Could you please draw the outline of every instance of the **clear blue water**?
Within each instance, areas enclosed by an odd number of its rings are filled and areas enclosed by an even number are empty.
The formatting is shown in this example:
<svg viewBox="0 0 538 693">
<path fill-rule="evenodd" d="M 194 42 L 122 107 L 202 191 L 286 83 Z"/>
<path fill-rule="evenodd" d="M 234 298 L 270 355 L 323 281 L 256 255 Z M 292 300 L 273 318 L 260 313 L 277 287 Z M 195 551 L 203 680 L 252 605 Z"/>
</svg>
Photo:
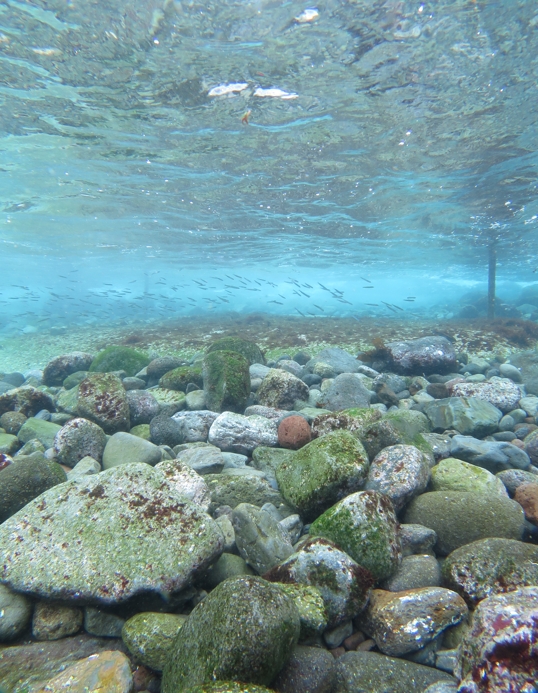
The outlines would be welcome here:
<svg viewBox="0 0 538 693">
<path fill-rule="evenodd" d="M 294 21 L 309 5 L 297 2 L 69 1 L 5 1 L 0 6 L 0 332 L 45 331 L 55 325 L 113 324 L 118 318 L 136 321 L 228 312 L 352 316 L 399 314 L 385 305 L 398 305 L 406 315 L 451 317 L 465 301 L 469 291 L 487 292 L 487 243 L 497 240 L 499 297 L 516 305 L 523 291 L 538 285 L 537 106 L 538 7 L 532 0 L 405 2 L 327 0 L 315 5 L 320 16 L 308 23 Z M 241 92 L 210 97 L 216 85 L 247 84 Z M 279 89 L 297 98 L 256 97 L 258 87 Z"/>
</svg>

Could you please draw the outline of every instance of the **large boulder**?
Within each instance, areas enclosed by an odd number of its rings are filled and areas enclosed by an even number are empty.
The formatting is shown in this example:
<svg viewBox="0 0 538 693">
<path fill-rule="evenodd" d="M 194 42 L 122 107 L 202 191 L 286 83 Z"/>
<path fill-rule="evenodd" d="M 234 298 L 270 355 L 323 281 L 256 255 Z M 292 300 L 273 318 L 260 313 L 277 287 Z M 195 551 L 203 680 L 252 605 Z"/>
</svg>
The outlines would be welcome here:
<svg viewBox="0 0 538 693">
<path fill-rule="evenodd" d="M 161 474 L 145 464 L 122 466 L 64 484 L 48 490 L 0 526 L 0 553 L 3 557 L 0 573 L 0 581 L 21 592 L 29 592 L 44 598 L 85 600 L 112 604 L 123 601 L 141 592 L 152 591 L 168 596 L 189 584 L 197 572 L 203 570 L 221 554 L 223 546 L 223 536 L 216 523 L 205 513 L 172 488 Z"/>
<path fill-rule="evenodd" d="M 433 431 L 440 432 L 450 429 L 456 429 L 460 434 L 480 437 L 488 435 L 497 431 L 499 422 L 502 417 L 502 412 L 489 402 L 475 397 L 467 397 L 461 396 L 434 400 L 424 404 L 424 412 L 431 422 Z"/>
<path fill-rule="evenodd" d="M 363 567 L 369 570 L 376 580 L 383 580 L 395 573 L 401 563 L 402 555 L 398 530 L 399 526 L 390 499 L 383 494 L 376 491 L 361 491 L 347 496 L 316 519 L 310 527 L 310 536 L 321 536 L 332 541 Z"/>
<path fill-rule="evenodd" d="M 56 453 L 56 458 L 59 463 L 72 468 L 84 457 L 88 456 L 100 463 L 107 442 L 106 435 L 100 426 L 84 418 L 78 417 L 67 422 L 56 434 L 54 441 L 54 449 Z"/>
<path fill-rule="evenodd" d="M 226 411 L 243 412 L 247 399 L 250 393 L 250 384 L 249 363 L 245 357 L 234 351 L 226 351 L 216 350 L 205 355 L 203 362 L 203 384 L 206 405 L 211 410 L 219 412 Z"/>
<path fill-rule="evenodd" d="M 150 360 L 145 353 L 127 346 L 110 346 L 99 352 L 93 360 L 88 371 L 96 373 L 107 373 L 115 371 L 124 371 L 128 377 L 134 376 L 149 364 Z"/>
<path fill-rule="evenodd" d="M 371 394 L 369 390 L 364 386 L 360 378 L 353 374 L 347 373 L 342 373 L 335 378 L 327 389 L 323 391 L 320 403 L 322 407 L 331 411 L 339 411 L 352 408 L 365 408 L 369 407 Z"/>
<path fill-rule="evenodd" d="M 93 373 L 80 383 L 78 390 L 78 398 L 77 409 L 79 416 L 90 420 L 97 424 L 108 434 L 112 434 L 118 431 L 128 431 L 130 427 L 129 408 L 126 392 L 119 378 L 111 373 Z"/>
<path fill-rule="evenodd" d="M 215 341 L 207 348 L 206 353 L 207 354 L 217 351 L 233 351 L 238 353 L 245 357 L 250 365 L 255 364 L 264 364 L 265 360 L 261 351 L 255 343 L 240 337 L 224 337 Z"/>
<path fill-rule="evenodd" d="M 300 379 L 288 372 L 278 369 L 271 369 L 265 377 L 257 391 L 257 396 L 258 402 L 262 405 L 278 409 L 293 410 L 296 400 L 308 401 L 309 395 L 309 387 Z"/>
<path fill-rule="evenodd" d="M 307 520 L 314 519 L 339 500 L 361 488 L 368 474 L 368 458 L 362 444 L 351 433 L 342 430 L 333 432 L 314 440 L 296 452 L 294 456 L 288 460 L 283 460 L 276 471 L 276 477 L 283 496 Z"/>
<path fill-rule="evenodd" d="M 238 680 L 243 682 L 269 685 L 289 658 L 299 636 L 299 614 L 293 601 L 276 586 L 258 577 L 241 577 L 230 578 L 220 584 L 202 601 L 195 607 L 176 637 L 163 673 L 162 693 L 178 693 L 193 686 L 215 681 Z"/>
<path fill-rule="evenodd" d="M 403 375 L 421 375 L 435 373 L 447 373 L 454 372 L 457 368 L 456 354 L 452 343 L 443 336 L 427 336 L 418 339 L 406 341 L 398 341 L 385 344 L 382 350 L 381 357 L 387 360 L 390 370 Z"/>
<path fill-rule="evenodd" d="M 88 353 L 76 351 L 53 358 L 46 366 L 43 372 L 43 383 L 48 386 L 61 386 L 66 377 L 80 371 L 87 371 L 93 360 L 93 355 Z"/>
</svg>

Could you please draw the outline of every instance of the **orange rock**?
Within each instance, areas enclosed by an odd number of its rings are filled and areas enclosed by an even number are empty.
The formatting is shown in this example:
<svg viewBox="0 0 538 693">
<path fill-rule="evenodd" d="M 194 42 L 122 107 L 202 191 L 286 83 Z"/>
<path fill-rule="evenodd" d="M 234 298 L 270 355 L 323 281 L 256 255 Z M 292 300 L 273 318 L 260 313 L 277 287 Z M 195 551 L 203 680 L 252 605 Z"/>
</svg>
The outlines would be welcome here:
<svg viewBox="0 0 538 693">
<path fill-rule="evenodd" d="M 286 418 L 281 421 L 278 430 L 278 441 L 280 446 L 284 448 L 296 450 L 302 447 L 311 441 L 311 430 L 309 424 L 302 416 L 294 415 Z"/>
<path fill-rule="evenodd" d="M 526 519 L 534 524 L 538 524 L 538 483 L 533 483 L 531 482 L 520 485 L 516 490 L 514 498 L 522 507 L 524 511 Z"/>
</svg>

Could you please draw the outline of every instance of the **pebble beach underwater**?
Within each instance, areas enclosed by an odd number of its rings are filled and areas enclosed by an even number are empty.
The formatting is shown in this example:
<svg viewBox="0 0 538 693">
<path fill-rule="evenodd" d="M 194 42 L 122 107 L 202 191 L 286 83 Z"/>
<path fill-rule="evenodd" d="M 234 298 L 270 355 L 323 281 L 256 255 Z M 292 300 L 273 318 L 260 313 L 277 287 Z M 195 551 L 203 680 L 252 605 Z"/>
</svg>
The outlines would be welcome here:
<svg viewBox="0 0 538 693">
<path fill-rule="evenodd" d="M 0 9 L 0 693 L 538 693 L 538 8 L 533 0 L 326 0 L 314 6 L 291 0 L 5 0 Z"/>
</svg>

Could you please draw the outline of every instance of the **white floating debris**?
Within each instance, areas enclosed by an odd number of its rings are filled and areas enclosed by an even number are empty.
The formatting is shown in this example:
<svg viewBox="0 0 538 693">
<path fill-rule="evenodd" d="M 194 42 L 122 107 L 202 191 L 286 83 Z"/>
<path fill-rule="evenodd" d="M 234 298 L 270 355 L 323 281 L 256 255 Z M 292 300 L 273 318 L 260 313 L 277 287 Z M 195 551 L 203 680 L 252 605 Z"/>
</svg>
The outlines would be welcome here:
<svg viewBox="0 0 538 693">
<path fill-rule="evenodd" d="M 311 22 L 315 20 L 319 17 L 319 11 L 315 8 L 307 8 L 300 14 L 293 19 L 298 23 L 306 23 Z"/>
<path fill-rule="evenodd" d="M 294 93 L 287 92 L 277 88 L 264 89 L 258 86 L 254 92 L 254 96 L 263 97 L 268 97 L 286 99 L 294 99 L 298 97 L 298 94 Z"/>
<path fill-rule="evenodd" d="M 244 90 L 248 87 L 248 83 L 233 83 L 229 84 L 224 84 L 214 87 L 208 92 L 208 96 L 221 96 L 226 95 L 231 93 L 240 92 Z"/>
</svg>

